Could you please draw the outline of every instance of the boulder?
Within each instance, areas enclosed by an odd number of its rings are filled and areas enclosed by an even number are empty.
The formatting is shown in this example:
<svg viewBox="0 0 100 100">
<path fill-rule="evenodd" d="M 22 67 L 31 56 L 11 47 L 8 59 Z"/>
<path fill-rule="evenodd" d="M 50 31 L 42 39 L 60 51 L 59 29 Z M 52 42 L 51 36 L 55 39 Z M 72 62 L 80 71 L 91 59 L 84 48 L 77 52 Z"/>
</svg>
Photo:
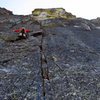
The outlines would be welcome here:
<svg viewBox="0 0 100 100">
<path fill-rule="evenodd" d="M 81 18 L 73 18 L 69 19 L 60 19 L 60 23 L 63 23 L 63 26 L 73 26 L 77 28 L 81 28 L 79 29 L 84 30 L 88 31 L 96 29 L 96 25 L 92 22 L 89 20 Z M 57 21 L 57 20 L 56 19 L 56 21 Z"/>
<path fill-rule="evenodd" d="M 90 26 L 85 23 L 82 23 L 81 26 L 82 29 L 87 31 L 91 31 L 91 30 Z"/>
<path fill-rule="evenodd" d="M 98 26 L 100 26 L 100 17 L 99 17 L 95 19 L 90 20 L 92 21 L 91 22 Z"/>
<path fill-rule="evenodd" d="M 34 9 L 36 10 L 32 11 L 33 17 L 37 20 L 41 20 L 52 19 L 65 18 L 65 19 L 70 18 L 75 18 L 76 16 L 71 14 L 71 13 L 66 12 L 65 9 L 61 8 L 53 8 L 49 9 Z"/>
<path fill-rule="evenodd" d="M 0 15 L 13 15 L 13 12 L 8 10 L 4 8 L 1 8 L 0 6 Z"/>
</svg>

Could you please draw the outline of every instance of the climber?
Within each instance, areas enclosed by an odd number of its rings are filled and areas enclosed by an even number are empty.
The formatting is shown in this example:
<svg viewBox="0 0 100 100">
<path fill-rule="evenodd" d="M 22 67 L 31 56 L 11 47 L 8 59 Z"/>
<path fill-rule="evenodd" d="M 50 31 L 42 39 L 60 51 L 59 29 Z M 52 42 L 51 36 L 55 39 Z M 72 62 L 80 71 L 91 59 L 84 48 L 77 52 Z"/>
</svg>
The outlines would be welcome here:
<svg viewBox="0 0 100 100">
<path fill-rule="evenodd" d="M 30 30 L 26 30 L 23 26 L 22 28 L 17 30 L 13 30 L 13 32 L 19 32 L 19 37 L 22 37 L 27 38 L 27 36 L 26 32 L 32 32 Z"/>
</svg>

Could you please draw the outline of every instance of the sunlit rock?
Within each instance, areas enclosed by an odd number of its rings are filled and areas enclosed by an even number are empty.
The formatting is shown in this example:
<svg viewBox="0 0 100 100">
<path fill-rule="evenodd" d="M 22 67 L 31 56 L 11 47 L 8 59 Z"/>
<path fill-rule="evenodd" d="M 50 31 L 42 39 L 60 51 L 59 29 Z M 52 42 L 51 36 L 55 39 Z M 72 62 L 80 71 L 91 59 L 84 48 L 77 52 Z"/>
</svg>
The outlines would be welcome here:
<svg viewBox="0 0 100 100">
<path fill-rule="evenodd" d="M 71 13 L 66 12 L 65 9 L 61 8 L 53 8 L 49 9 L 34 9 L 36 10 L 32 11 L 33 17 L 37 20 L 41 20 L 52 19 L 63 18 L 67 19 L 68 18 L 75 18 L 76 16 L 71 14 Z"/>
</svg>

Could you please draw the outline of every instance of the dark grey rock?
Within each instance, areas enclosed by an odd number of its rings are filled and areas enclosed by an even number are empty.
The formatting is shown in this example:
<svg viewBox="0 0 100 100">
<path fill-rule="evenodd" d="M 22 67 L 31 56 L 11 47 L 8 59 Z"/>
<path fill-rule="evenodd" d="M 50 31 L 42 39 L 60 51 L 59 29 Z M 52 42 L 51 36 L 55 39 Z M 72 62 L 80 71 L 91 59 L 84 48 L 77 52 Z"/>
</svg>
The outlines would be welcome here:
<svg viewBox="0 0 100 100">
<path fill-rule="evenodd" d="M 80 18 L 66 19 L 53 19 L 36 22 L 30 15 L 26 16 L 8 15 L 2 15 L 0 18 L 0 100 L 99 100 L 100 98 L 100 42 L 100 30 L 94 27 L 97 27 L 97 25 L 91 21 L 84 19 Z M 18 33 L 13 33 L 12 31 L 20 28 L 24 26 L 27 29 L 31 30 L 27 39 L 17 40 Z"/>
<path fill-rule="evenodd" d="M 100 17 L 96 18 L 98 19 L 92 19 L 91 22 L 98 26 L 100 26 Z"/>
<path fill-rule="evenodd" d="M 0 15 L 13 15 L 12 11 L 6 10 L 8 9 L 2 8 L 0 6 Z"/>
<path fill-rule="evenodd" d="M 67 26 L 74 26 L 81 29 L 82 30 L 90 31 L 91 30 L 95 30 L 96 28 L 95 24 L 92 22 L 92 21 L 80 18 L 75 18 L 73 19 L 68 19 L 66 20 L 62 19 L 63 24 Z"/>
<path fill-rule="evenodd" d="M 45 20 L 41 21 L 41 26 L 44 27 L 60 27 L 58 26 L 62 27 L 64 26 L 64 25 L 61 20 L 57 19 L 56 20 L 54 19 L 47 19 L 49 20 Z"/>
<path fill-rule="evenodd" d="M 100 68 L 98 71 L 99 59 L 100 61 L 100 56 L 97 50 L 93 47 L 91 47 L 92 43 L 91 41 L 89 44 L 87 44 L 90 39 L 88 39 L 83 42 L 83 39 L 87 39 L 83 36 L 85 36 L 84 31 L 79 32 L 79 34 L 77 30 L 73 31 L 71 27 L 71 30 L 70 30 L 66 27 L 67 28 L 58 27 L 52 28 L 46 28 L 44 29 L 47 35 L 43 38 L 43 51 L 47 61 L 47 65 L 49 80 L 45 81 L 45 86 L 46 96 L 47 100 L 51 99 L 54 100 L 84 100 L 84 99 L 88 100 L 92 100 L 99 99 L 99 95 L 100 91 L 99 92 L 99 87 L 97 87 L 97 83 L 98 85 L 99 83 L 100 78 L 98 77 L 100 72 Z M 88 38 L 92 37 L 99 43 L 100 41 L 98 40 L 94 37 L 96 35 L 87 32 L 88 35 L 90 34 L 90 37 L 88 36 L 86 37 Z M 77 36 L 79 35 L 82 36 L 82 37 Z M 99 35 L 99 32 L 96 33 Z M 92 95 L 91 93 L 92 91 Z"/>
<path fill-rule="evenodd" d="M 18 38 L 18 34 L 14 33 L 12 33 L 0 32 L 0 39 L 2 39 L 6 41 L 16 41 Z"/>
<path fill-rule="evenodd" d="M 41 55 L 39 47 L 38 48 L 39 43 L 37 39 L 33 37 L 32 39 L 32 37 L 27 40 L 23 40 L 15 42 L 10 42 L 2 43 L 0 46 L 0 80 L 0 99 L 5 100 L 11 99 L 17 100 L 21 100 L 26 98 L 29 99 L 36 99 L 37 97 L 42 99 L 42 85 L 41 68 L 41 63 L 40 58 L 41 60 Z"/>
</svg>

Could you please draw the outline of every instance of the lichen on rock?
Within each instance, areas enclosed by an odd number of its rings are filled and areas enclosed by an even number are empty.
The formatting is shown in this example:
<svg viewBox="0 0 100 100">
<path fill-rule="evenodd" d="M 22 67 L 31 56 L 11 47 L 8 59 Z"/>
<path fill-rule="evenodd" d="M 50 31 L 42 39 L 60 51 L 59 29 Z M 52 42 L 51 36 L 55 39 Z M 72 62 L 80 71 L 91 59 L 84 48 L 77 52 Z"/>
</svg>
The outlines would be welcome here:
<svg viewBox="0 0 100 100">
<path fill-rule="evenodd" d="M 36 10 L 32 11 L 33 17 L 37 20 L 41 20 L 52 19 L 63 18 L 67 19 L 68 18 L 75 18 L 76 16 L 71 14 L 71 13 L 66 12 L 65 9 L 61 8 L 51 8 L 47 9 L 34 9 Z"/>
</svg>

